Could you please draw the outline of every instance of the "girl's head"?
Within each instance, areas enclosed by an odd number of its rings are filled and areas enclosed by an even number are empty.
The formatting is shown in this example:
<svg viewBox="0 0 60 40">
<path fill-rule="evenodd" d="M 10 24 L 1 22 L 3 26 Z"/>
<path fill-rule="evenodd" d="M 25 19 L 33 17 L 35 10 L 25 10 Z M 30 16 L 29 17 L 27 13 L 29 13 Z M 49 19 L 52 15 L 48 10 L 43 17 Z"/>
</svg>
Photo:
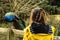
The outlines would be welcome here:
<svg viewBox="0 0 60 40">
<path fill-rule="evenodd" d="M 47 22 L 47 13 L 41 8 L 34 8 L 36 9 L 32 9 L 31 14 L 30 21 L 37 23 L 41 24 L 39 23 L 43 24 L 46 24 Z"/>
</svg>

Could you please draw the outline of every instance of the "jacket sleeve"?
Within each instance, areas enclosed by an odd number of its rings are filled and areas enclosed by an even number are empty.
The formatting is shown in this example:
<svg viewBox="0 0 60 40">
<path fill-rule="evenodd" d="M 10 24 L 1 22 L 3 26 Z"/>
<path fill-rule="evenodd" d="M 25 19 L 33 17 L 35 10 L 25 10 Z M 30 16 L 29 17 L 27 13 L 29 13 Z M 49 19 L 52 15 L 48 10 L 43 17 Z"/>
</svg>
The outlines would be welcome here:
<svg viewBox="0 0 60 40">
<path fill-rule="evenodd" d="M 52 30 L 53 34 L 52 32 L 51 39 L 49 40 L 54 40 L 54 34 L 56 30 L 54 26 L 51 26 Z"/>
<path fill-rule="evenodd" d="M 24 29 L 24 33 L 23 40 L 30 40 L 28 39 L 29 37 L 29 30 L 28 29 Z"/>
<path fill-rule="evenodd" d="M 53 25 L 52 28 L 53 33 L 55 33 L 56 29 Z"/>
</svg>

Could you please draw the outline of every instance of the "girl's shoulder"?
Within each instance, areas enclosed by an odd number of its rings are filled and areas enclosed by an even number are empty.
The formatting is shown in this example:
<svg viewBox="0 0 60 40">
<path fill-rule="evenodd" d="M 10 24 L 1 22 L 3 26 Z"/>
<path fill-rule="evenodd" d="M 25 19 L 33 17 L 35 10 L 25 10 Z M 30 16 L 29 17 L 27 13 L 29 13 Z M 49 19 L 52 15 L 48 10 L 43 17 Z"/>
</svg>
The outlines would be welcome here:
<svg viewBox="0 0 60 40">
<path fill-rule="evenodd" d="M 30 26 L 32 25 L 27 26 L 24 30 L 25 32 L 30 30 Z"/>
<path fill-rule="evenodd" d="M 53 33 L 56 31 L 56 28 L 53 26 L 51 26 Z"/>
<path fill-rule="evenodd" d="M 53 26 L 50 27 L 54 30 L 56 28 Z"/>
<path fill-rule="evenodd" d="M 52 28 L 52 30 L 54 30 L 56 29 L 55 26 L 50 25 L 48 26 Z"/>
</svg>

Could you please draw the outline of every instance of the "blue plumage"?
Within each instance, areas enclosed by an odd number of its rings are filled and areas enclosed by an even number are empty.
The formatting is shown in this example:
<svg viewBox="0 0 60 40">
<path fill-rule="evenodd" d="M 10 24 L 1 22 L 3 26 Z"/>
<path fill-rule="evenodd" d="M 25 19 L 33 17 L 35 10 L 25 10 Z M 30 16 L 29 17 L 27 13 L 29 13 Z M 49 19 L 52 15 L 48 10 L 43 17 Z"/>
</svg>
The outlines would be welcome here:
<svg viewBox="0 0 60 40">
<path fill-rule="evenodd" d="M 4 19 L 8 22 L 10 22 L 14 20 L 15 18 L 15 16 L 11 15 L 9 16 L 4 16 Z"/>
</svg>

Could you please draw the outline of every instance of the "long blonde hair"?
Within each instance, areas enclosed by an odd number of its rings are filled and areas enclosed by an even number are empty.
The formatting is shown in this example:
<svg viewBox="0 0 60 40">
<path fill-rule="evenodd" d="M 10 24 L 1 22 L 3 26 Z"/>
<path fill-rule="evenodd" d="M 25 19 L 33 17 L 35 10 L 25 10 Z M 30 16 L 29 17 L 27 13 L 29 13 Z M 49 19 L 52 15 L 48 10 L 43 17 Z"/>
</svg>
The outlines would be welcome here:
<svg viewBox="0 0 60 40">
<path fill-rule="evenodd" d="M 47 14 L 44 9 L 40 8 L 34 8 L 36 9 L 32 9 L 30 18 L 31 24 L 33 22 L 45 24 L 47 23 L 47 18 L 48 20 L 47 15 Z"/>
</svg>

